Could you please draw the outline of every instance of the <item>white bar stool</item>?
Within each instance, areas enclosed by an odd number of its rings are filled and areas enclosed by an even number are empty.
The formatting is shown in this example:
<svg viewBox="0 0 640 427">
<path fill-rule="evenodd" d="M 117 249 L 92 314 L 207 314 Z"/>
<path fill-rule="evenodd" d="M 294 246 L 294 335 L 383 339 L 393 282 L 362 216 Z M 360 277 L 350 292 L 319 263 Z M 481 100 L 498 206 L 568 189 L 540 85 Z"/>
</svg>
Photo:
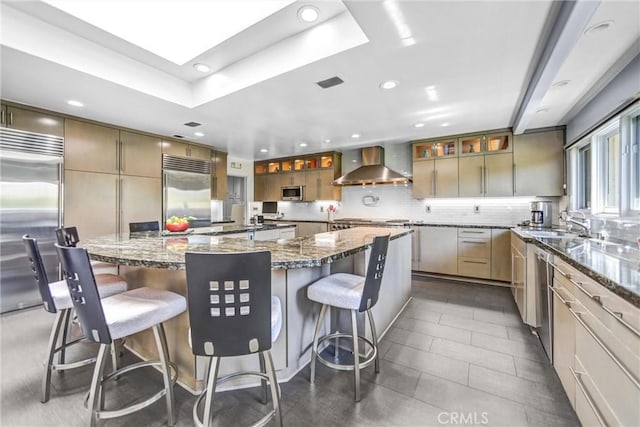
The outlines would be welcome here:
<svg viewBox="0 0 640 427">
<path fill-rule="evenodd" d="M 22 240 L 35 278 L 45 311 L 56 315 L 56 319 L 52 328 L 48 344 L 42 386 L 41 402 L 46 403 L 50 397 L 51 376 L 53 370 L 63 371 L 87 365 L 95 362 L 95 357 L 81 360 L 66 364 L 65 357 L 65 352 L 67 348 L 82 341 L 84 337 L 67 343 L 67 337 L 69 333 L 71 315 L 73 307 L 70 294 L 65 281 L 49 282 L 36 239 L 24 234 Z M 103 280 L 98 286 L 98 291 L 101 298 L 109 297 L 127 290 L 127 283 L 121 280 L 111 274 L 109 280 Z M 117 363 L 117 355 L 114 350 L 113 355 L 114 370 Z M 56 353 L 58 357 L 58 362 L 54 362 Z"/>
<path fill-rule="evenodd" d="M 167 343 L 162 323 L 179 315 L 186 310 L 186 301 L 184 297 L 173 292 L 144 287 L 125 292 L 100 300 L 95 279 L 87 251 L 81 248 L 65 247 L 55 244 L 73 304 L 85 335 L 91 340 L 100 344 L 89 395 L 89 407 L 91 411 L 90 425 L 95 426 L 99 419 L 113 418 L 129 414 L 149 406 L 164 396 L 166 400 L 168 425 L 173 426 L 176 421 L 174 405 L 173 387 L 177 378 L 177 367 L 170 362 Z M 121 409 L 107 411 L 103 409 L 104 397 L 103 385 L 108 381 L 115 379 L 130 371 L 147 366 L 159 366 L 163 377 L 164 387 L 158 392 L 142 402 L 136 403 Z M 159 357 L 159 361 L 146 361 L 127 366 L 106 375 L 104 373 L 106 358 L 109 348 L 114 341 L 147 329 L 153 329 Z M 174 369 L 174 377 L 171 376 L 170 368 Z"/>
<path fill-rule="evenodd" d="M 367 270 L 366 277 L 344 273 L 331 274 L 311 284 L 307 289 L 307 297 L 311 300 L 322 304 L 315 328 L 311 359 L 311 370 L 310 381 L 312 385 L 315 381 L 315 370 L 316 360 L 329 367 L 340 370 L 352 370 L 354 374 L 354 398 L 356 402 L 360 401 L 360 369 L 375 363 L 375 373 L 379 372 L 379 359 L 377 337 L 374 321 L 370 311 L 377 302 L 385 264 L 389 239 L 389 235 L 374 237 Z M 319 343 L 332 339 L 336 339 L 336 353 L 338 339 L 352 337 L 353 364 L 344 364 L 334 363 L 322 357 L 318 350 Z M 352 334 L 338 332 L 319 337 L 318 335 L 328 307 L 350 310 L 351 316 Z M 364 312 L 369 321 L 372 335 L 372 340 L 358 334 L 357 321 L 357 312 Z M 364 360 L 360 362 L 359 339 L 371 347 L 373 354 Z"/>
</svg>

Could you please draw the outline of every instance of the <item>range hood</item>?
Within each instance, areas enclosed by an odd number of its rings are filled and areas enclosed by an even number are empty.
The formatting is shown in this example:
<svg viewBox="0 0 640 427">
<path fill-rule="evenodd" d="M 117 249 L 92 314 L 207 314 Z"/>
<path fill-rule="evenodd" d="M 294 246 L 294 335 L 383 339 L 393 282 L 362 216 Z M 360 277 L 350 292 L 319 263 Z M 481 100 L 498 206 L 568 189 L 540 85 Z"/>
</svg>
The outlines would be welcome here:
<svg viewBox="0 0 640 427">
<path fill-rule="evenodd" d="M 379 146 L 362 148 L 362 166 L 348 173 L 333 181 L 333 185 L 342 186 L 376 184 L 395 184 L 399 183 L 403 184 L 412 182 L 411 179 L 384 166 L 384 148 Z"/>
</svg>

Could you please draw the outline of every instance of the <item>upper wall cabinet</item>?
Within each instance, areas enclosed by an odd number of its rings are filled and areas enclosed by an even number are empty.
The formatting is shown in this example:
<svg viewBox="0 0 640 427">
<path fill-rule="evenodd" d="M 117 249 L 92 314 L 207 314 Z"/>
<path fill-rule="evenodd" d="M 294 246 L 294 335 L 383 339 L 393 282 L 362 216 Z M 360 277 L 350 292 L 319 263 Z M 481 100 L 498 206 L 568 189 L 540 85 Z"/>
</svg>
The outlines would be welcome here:
<svg viewBox="0 0 640 427">
<path fill-rule="evenodd" d="M 15 129 L 37 133 L 62 137 L 64 129 L 63 118 L 38 112 L 23 109 L 2 104 L 0 107 L 0 126 Z"/>
<path fill-rule="evenodd" d="M 162 153 L 167 154 L 185 157 L 191 157 L 203 160 L 210 160 L 211 156 L 211 150 L 207 147 L 181 142 L 168 140 L 164 140 L 162 146 Z"/>
<path fill-rule="evenodd" d="M 215 200 L 225 200 L 227 197 L 227 153 L 211 150 L 212 174 L 211 192 L 212 192 L 211 198 Z"/>
<path fill-rule="evenodd" d="M 473 135 L 459 138 L 460 154 L 461 156 L 503 152 L 512 152 L 512 134 L 509 132 L 502 132 L 500 133 Z"/>
<path fill-rule="evenodd" d="M 161 138 L 153 137 L 108 127 L 67 119 L 65 123 L 65 170 L 76 170 L 157 178 L 161 177 Z"/>
<path fill-rule="evenodd" d="M 564 192 L 564 163 L 563 156 L 564 134 L 563 129 L 550 131 L 517 135 L 514 138 L 513 154 L 514 158 L 514 196 L 562 196 Z"/>
</svg>

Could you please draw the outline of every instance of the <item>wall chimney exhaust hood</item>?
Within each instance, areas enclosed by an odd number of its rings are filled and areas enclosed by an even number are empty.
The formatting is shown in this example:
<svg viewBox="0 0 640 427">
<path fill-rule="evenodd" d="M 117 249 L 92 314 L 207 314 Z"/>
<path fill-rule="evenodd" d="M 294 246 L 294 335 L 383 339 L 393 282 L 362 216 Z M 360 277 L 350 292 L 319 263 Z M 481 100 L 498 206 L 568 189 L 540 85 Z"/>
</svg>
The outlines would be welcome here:
<svg viewBox="0 0 640 427">
<path fill-rule="evenodd" d="M 348 173 L 333 181 L 333 185 L 342 186 L 377 184 L 404 184 L 412 182 L 411 179 L 384 166 L 384 148 L 377 146 L 362 148 L 362 166 Z"/>
</svg>

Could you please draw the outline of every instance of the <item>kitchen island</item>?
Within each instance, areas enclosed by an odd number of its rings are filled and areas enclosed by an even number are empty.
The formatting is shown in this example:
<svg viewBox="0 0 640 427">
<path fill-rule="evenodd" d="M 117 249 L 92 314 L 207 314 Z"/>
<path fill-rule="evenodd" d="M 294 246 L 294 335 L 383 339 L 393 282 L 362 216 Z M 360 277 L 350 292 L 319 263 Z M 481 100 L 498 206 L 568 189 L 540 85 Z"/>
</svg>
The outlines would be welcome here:
<svg viewBox="0 0 640 427">
<path fill-rule="evenodd" d="M 82 246 L 86 248 L 93 260 L 117 264 L 121 275 L 125 277 L 131 288 L 146 286 L 169 290 L 186 296 L 185 252 L 213 252 L 236 253 L 269 250 L 272 257 L 272 294 L 281 298 L 283 310 L 283 325 L 281 334 L 273 345 L 272 352 L 279 381 L 287 381 L 309 362 L 313 330 L 320 307 L 306 299 L 306 287 L 320 278 L 339 271 L 364 275 L 372 241 L 375 235 L 391 234 L 385 271 L 381 287 L 379 302 L 372 311 L 381 338 L 409 300 L 411 288 L 411 230 L 368 227 L 355 228 L 316 236 L 262 241 L 239 237 L 237 233 L 228 233 L 233 226 L 221 226 L 223 230 L 196 229 L 192 232 L 166 236 L 159 232 L 110 235 L 83 241 Z M 165 326 L 172 359 L 178 367 L 180 384 L 194 393 L 203 388 L 206 366 L 203 359 L 194 357 L 188 345 L 189 314 L 185 313 L 167 322 Z M 127 347 L 144 359 L 155 357 L 155 348 L 152 335 L 143 333 L 127 339 Z M 224 361 L 220 367 L 221 375 L 240 369 L 257 370 L 257 357 L 239 357 Z M 327 317 L 325 326 L 342 324 L 337 313 Z M 229 388 L 253 383 L 239 379 L 234 383 L 228 383 Z M 359 318 L 362 328 L 366 326 L 364 320 Z"/>
</svg>

